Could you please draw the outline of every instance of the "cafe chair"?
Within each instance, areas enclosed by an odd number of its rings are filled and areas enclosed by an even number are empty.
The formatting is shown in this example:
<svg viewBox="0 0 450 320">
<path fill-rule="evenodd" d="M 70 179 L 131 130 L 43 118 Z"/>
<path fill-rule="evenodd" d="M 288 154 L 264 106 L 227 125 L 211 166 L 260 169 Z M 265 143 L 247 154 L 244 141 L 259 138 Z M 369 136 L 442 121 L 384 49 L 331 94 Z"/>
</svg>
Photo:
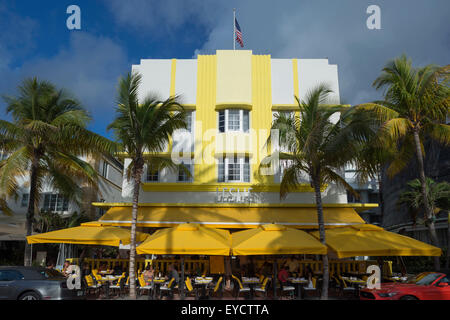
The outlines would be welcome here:
<svg viewBox="0 0 450 320">
<path fill-rule="evenodd" d="M 164 285 L 160 287 L 160 298 L 164 297 L 163 296 L 163 294 L 166 294 L 168 296 L 172 296 L 173 294 L 173 289 L 175 282 L 175 278 L 173 278 L 168 282 L 167 286 L 165 283 Z"/>
<path fill-rule="evenodd" d="M 232 279 L 233 279 L 235 283 L 234 287 L 235 293 L 235 298 L 238 299 L 239 295 L 242 293 L 248 293 L 250 292 L 250 288 L 246 286 L 243 286 L 243 285 L 239 278 L 233 275 L 232 274 Z"/>
<path fill-rule="evenodd" d="M 312 292 L 316 293 L 318 289 L 317 288 L 317 279 L 316 277 L 312 277 L 311 280 L 312 284 L 312 288 L 308 287 L 307 286 L 303 287 L 304 293 L 305 291 L 305 297 L 308 293 L 309 294 Z"/>
<path fill-rule="evenodd" d="M 265 276 L 263 275 L 259 275 L 259 280 L 261 284 L 264 282 L 265 278 Z"/>
<path fill-rule="evenodd" d="M 90 293 L 93 289 L 94 293 L 95 294 L 96 294 L 100 291 L 101 285 L 102 284 L 96 284 L 94 281 L 94 280 L 91 275 L 87 275 L 85 276 L 86 286 L 86 293 Z"/>
<path fill-rule="evenodd" d="M 148 295 L 150 296 L 153 289 L 153 285 L 147 285 L 145 280 L 142 274 L 138 277 L 139 288 L 138 293 L 140 295 L 142 295 L 142 292 L 146 290 L 148 291 Z"/>
<path fill-rule="evenodd" d="M 268 277 L 266 277 L 260 286 L 254 288 L 255 292 L 263 293 L 263 294 L 265 298 L 267 297 L 269 282 L 271 279 Z"/>
<path fill-rule="evenodd" d="M 286 295 L 288 298 L 292 299 L 294 298 L 295 288 L 296 287 L 288 285 L 282 284 L 281 285 L 281 295 Z"/>
<path fill-rule="evenodd" d="M 111 287 L 108 288 L 112 289 L 113 294 L 117 289 L 118 291 L 118 295 L 121 296 L 122 291 L 124 288 L 124 286 L 126 274 L 124 271 L 121 276 L 116 280 L 116 282 L 109 286 Z"/>
<path fill-rule="evenodd" d="M 223 296 L 223 277 L 221 276 L 215 284 L 213 288 L 211 288 L 212 293 L 211 291 L 210 295 L 219 295 L 220 298 L 224 297 Z"/>
<path fill-rule="evenodd" d="M 339 278 L 341 282 L 341 295 L 343 295 L 347 293 L 351 293 L 351 294 L 355 295 L 357 294 L 357 290 L 356 288 L 352 286 L 348 286 L 347 282 L 340 276 L 339 277 Z"/>
<path fill-rule="evenodd" d="M 187 296 L 191 295 L 195 297 L 196 300 L 198 297 L 197 289 L 193 287 L 192 282 L 190 278 L 191 277 L 187 277 L 185 281 L 185 286 L 187 290 L 186 295 Z"/>
</svg>

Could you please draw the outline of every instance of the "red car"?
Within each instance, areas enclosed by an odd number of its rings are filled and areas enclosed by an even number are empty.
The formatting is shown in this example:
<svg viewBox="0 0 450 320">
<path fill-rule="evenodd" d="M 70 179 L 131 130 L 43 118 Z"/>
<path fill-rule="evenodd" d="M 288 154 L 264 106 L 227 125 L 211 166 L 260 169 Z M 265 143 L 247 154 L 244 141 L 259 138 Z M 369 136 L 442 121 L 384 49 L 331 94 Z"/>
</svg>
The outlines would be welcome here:
<svg viewBox="0 0 450 320">
<path fill-rule="evenodd" d="M 382 283 L 380 289 L 361 289 L 360 294 L 360 299 L 363 300 L 450 300 L 450 272 L 426 272 L 418 275 L 406 283 Z"/>
</svg>

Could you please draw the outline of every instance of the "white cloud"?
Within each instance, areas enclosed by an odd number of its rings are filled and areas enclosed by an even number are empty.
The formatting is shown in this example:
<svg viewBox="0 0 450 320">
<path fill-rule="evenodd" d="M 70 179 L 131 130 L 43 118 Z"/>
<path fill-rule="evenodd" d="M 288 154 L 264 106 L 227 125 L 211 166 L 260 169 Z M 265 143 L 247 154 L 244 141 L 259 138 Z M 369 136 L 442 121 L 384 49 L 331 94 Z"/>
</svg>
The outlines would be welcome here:
<svg viewBox="0 0 450 320">
<path fill-rule="evenodd" d="M 133 28 L 131 31 L 135 36 L 149 36 L 157 38 L 164 37 L 169 33 L 173 33 L 186 23 L 198 25 L 208 28 L 213 26 L 216 22 L 215 18 L 221 10 L 223 2 L 199 0 L 166 0 L 162 1 L 154 0 L 130 0 L 126 1 L 120 0 L 105 0 L 104 2 L 111 12 L 119 25 Z"/>
<path fill-rule="evenodd" d="M 78 96 L 86 107 L 92 111 L 103 108 L 111 108 L 113 104 L 116 84 L 119 76 L 130 69 L 131 63 L 127 60 L 127 55 L 123 48 L 108 38 L 96 36 L 81 32 L 73 32 L 70 36 L 70 42 L 68 48 L 61 48 L 59 52 L 54 56 L 48 58 L 32 59 L 23 64 L 20 71 L 21 77 L 34 76 L 49 80 L 60 86 L 65 87 Z"/>
</svg>

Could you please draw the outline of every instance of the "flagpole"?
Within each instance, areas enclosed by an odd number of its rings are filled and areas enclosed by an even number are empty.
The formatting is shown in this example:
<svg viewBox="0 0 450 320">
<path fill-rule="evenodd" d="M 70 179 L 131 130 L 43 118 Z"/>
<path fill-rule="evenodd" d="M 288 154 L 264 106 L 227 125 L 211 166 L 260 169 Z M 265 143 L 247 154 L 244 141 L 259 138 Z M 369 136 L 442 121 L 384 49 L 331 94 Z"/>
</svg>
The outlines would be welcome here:
<svg viewBox="0 0 450 320">
<path fill-rule="evenodd" d="M 235 30 L 236 28 L 235 23 L 236 19 L 235 21 L 235 13 L 236 9 L 234 7 L 233 10 L 233 50 L 235 50 L 235 41 L 236 43 Z"/>
</svg>

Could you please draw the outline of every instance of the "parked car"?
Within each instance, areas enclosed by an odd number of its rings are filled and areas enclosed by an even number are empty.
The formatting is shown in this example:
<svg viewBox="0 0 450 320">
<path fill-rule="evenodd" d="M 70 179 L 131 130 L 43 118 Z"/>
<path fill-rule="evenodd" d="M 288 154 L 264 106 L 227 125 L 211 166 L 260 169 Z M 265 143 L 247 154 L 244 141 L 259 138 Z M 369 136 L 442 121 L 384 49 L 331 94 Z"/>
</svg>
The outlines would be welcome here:
<svg viewBox="0 0 450 320">
<path fill-rule="evenodd" d="M 363 300 L 450 300 L 450 271 L 441 271 L 439 272 L 424 272 L 411 279 L 405 283 L 382 283 L 380 289 L 361 289 L 360 294 L 360 299 Z"/>
<path fill-rule="evenodd" d="M 67 288 L 67 279 L 57 270 L 34 267 L 26 267 L 20 266 L 16 267 L 8 266 L 0 266 L 0 300 L 42 300 L 84 299 L 85 295 L 84 290 L 71 290 Z"/>
</svg>

